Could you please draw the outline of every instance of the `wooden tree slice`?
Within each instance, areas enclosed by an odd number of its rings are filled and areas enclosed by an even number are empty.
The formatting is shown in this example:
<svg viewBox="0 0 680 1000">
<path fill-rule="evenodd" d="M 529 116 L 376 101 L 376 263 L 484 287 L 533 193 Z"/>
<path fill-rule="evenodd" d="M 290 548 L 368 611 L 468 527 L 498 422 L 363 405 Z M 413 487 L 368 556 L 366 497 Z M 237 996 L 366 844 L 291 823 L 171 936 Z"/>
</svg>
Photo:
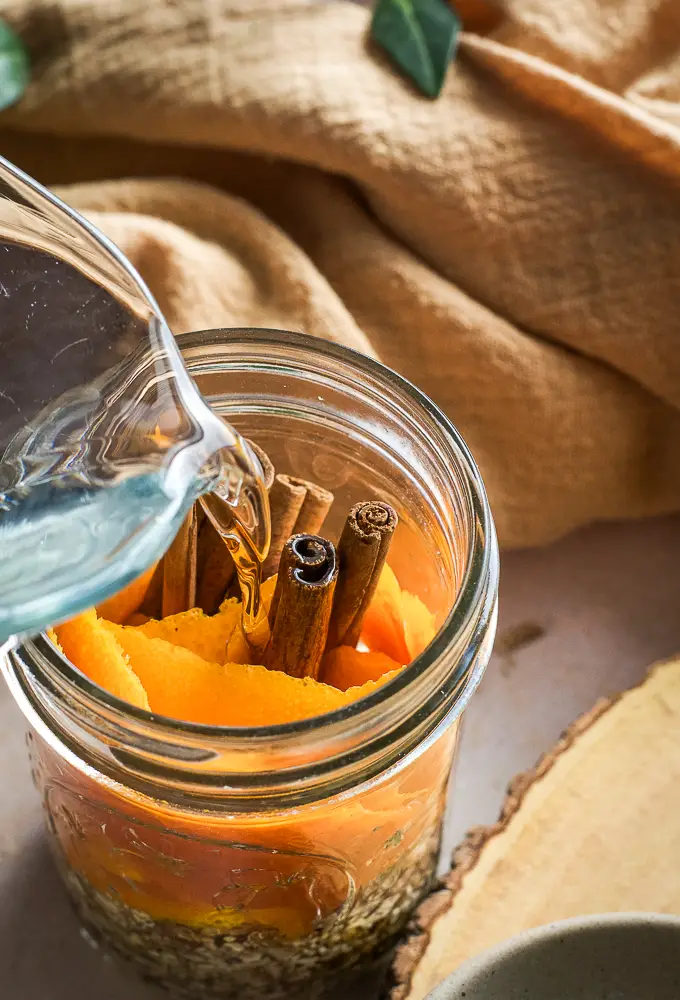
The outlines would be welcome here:
<svg viewBox="0 0 680 1000">
<path fill-rule="evenodd" d="M 422 1000 L 438 983 L 470 957 L 525 929 L 572 916 L 617 911 L 647 911 L 680 914 L 680 659 L 654 667 L 644 682 L 611 702 L 599 702 L 592 711 L 576 722 L 534 771 L 520 776 L 511 784 L 501 818 L 493 827 L 475 829 L 454 855 L 453 866 L 442 887 L 425 901 L 416 915 L 414 931 L 398 951 L 393 968 L 394 982 L 390 1000 Z"/>
</svg>

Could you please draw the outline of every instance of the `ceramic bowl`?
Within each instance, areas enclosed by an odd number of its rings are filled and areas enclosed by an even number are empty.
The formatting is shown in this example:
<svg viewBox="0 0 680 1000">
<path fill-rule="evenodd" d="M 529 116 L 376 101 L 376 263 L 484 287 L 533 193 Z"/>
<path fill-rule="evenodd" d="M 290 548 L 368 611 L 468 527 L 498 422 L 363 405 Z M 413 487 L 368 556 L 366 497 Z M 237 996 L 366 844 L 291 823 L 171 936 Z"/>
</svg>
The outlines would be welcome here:
<svg viewBox="0 0 680 1000">
<path fill-rule="evenodd" d="M 523 933 L 468 961 L 431 993 L 428 1000 L 680 1000 L 680 918 L 642 913 L 627 913 L 579 918 L 551 924 Z"/>
</svg>

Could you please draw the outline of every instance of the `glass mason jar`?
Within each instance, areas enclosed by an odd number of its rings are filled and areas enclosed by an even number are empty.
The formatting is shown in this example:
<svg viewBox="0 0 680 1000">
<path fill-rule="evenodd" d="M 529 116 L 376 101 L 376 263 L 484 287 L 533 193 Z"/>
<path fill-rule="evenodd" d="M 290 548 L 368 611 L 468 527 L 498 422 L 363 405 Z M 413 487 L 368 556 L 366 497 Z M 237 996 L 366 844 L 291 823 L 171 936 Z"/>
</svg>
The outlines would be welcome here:
<svg viewBox="0 0 680 1000">
<path fill-rule="evenodd" d="M 131 707 L 94 685 L 42 635 L 7 655 L 3 670 L 30 725 L 29 741 L 34 781 L 41 794 L 51 846 L 79 916 L 94 937 L 179 996 L 194 998 L 311 998 L 331 995 L 357 967 L 367 968 L 387 953 L 435 877 L 447 789 L 461 715 L 488 661 L 495 628 L 498 573 L 497 541 L 482 481 L 463 441 L 446 417 L 417 389 L 376 362 L 337 346 L 300 335 L 275 331 L 232 330 L 197 333 L 178 337 L 187 368 L 212 406 L 268 452 L 277 469 L 318 483 L 337 497 L 324 532 L 336 541 L 349 506 L 360 500 L 383 499 L 397 508 L 400 518 L 389 561 L 403 587 L 419 596 L 436 615 L 439 631 L 431 645 L 408 667 L 368 697 L 331 714 L 267 728 L 223 728 L 180 722 Z"/>
</svg>

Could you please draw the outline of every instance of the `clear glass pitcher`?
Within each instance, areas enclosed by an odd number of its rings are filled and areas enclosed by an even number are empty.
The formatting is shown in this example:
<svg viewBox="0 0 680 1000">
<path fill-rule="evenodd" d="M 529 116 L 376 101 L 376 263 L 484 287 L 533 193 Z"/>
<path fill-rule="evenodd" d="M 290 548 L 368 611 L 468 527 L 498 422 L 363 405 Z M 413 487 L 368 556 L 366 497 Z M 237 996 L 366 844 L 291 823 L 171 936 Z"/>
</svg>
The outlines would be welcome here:
<svg viewBox="0 0 680 1000">
<path fill-rule="evenodd" d="M 247 526 L 259 550 L 268 545 L 266 497 L 259 484 L 260 463 L 239 435 L 209 408 L 186 371 L 173 338 L 151 294 L 125 257 L 98 231 L 25 174 L 0 157 L 0 543 L 0 645 L 64 619 L 117 591 L 163 554 L 196 496 L 213 490 Z"/>
</svg>

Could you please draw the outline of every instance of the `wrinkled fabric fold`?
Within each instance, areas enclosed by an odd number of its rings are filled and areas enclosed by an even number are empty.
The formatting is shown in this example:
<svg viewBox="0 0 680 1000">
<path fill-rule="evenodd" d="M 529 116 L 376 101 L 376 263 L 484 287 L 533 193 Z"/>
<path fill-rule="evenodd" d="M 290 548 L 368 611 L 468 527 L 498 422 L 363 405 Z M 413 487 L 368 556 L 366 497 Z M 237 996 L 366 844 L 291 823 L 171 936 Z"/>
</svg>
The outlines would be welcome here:
<svg viewBox="0 0 680 1000">
<path fill-rule="evenodd" d="M 439 100 L 420 97 L 367 42 L 369 12 L 349 2 L 288 0 L 0 0 L 0 10 L 32 50 L 33 80 L 20 104 L 0 116 L 0 152 L 55 190 L 117 242 L 147 280 L 174 330 L 250 325 L 301 329 L 378 357 L 426 390 L 461 429 L 482 469 L 504 546 L 541 544 L 592 520 L 643 516 L 680 508 L 680 5 L 674 0 L 572 0 L 507 0 L 502 20 L 489 37 L 466 33 Z"/>
</svg>

